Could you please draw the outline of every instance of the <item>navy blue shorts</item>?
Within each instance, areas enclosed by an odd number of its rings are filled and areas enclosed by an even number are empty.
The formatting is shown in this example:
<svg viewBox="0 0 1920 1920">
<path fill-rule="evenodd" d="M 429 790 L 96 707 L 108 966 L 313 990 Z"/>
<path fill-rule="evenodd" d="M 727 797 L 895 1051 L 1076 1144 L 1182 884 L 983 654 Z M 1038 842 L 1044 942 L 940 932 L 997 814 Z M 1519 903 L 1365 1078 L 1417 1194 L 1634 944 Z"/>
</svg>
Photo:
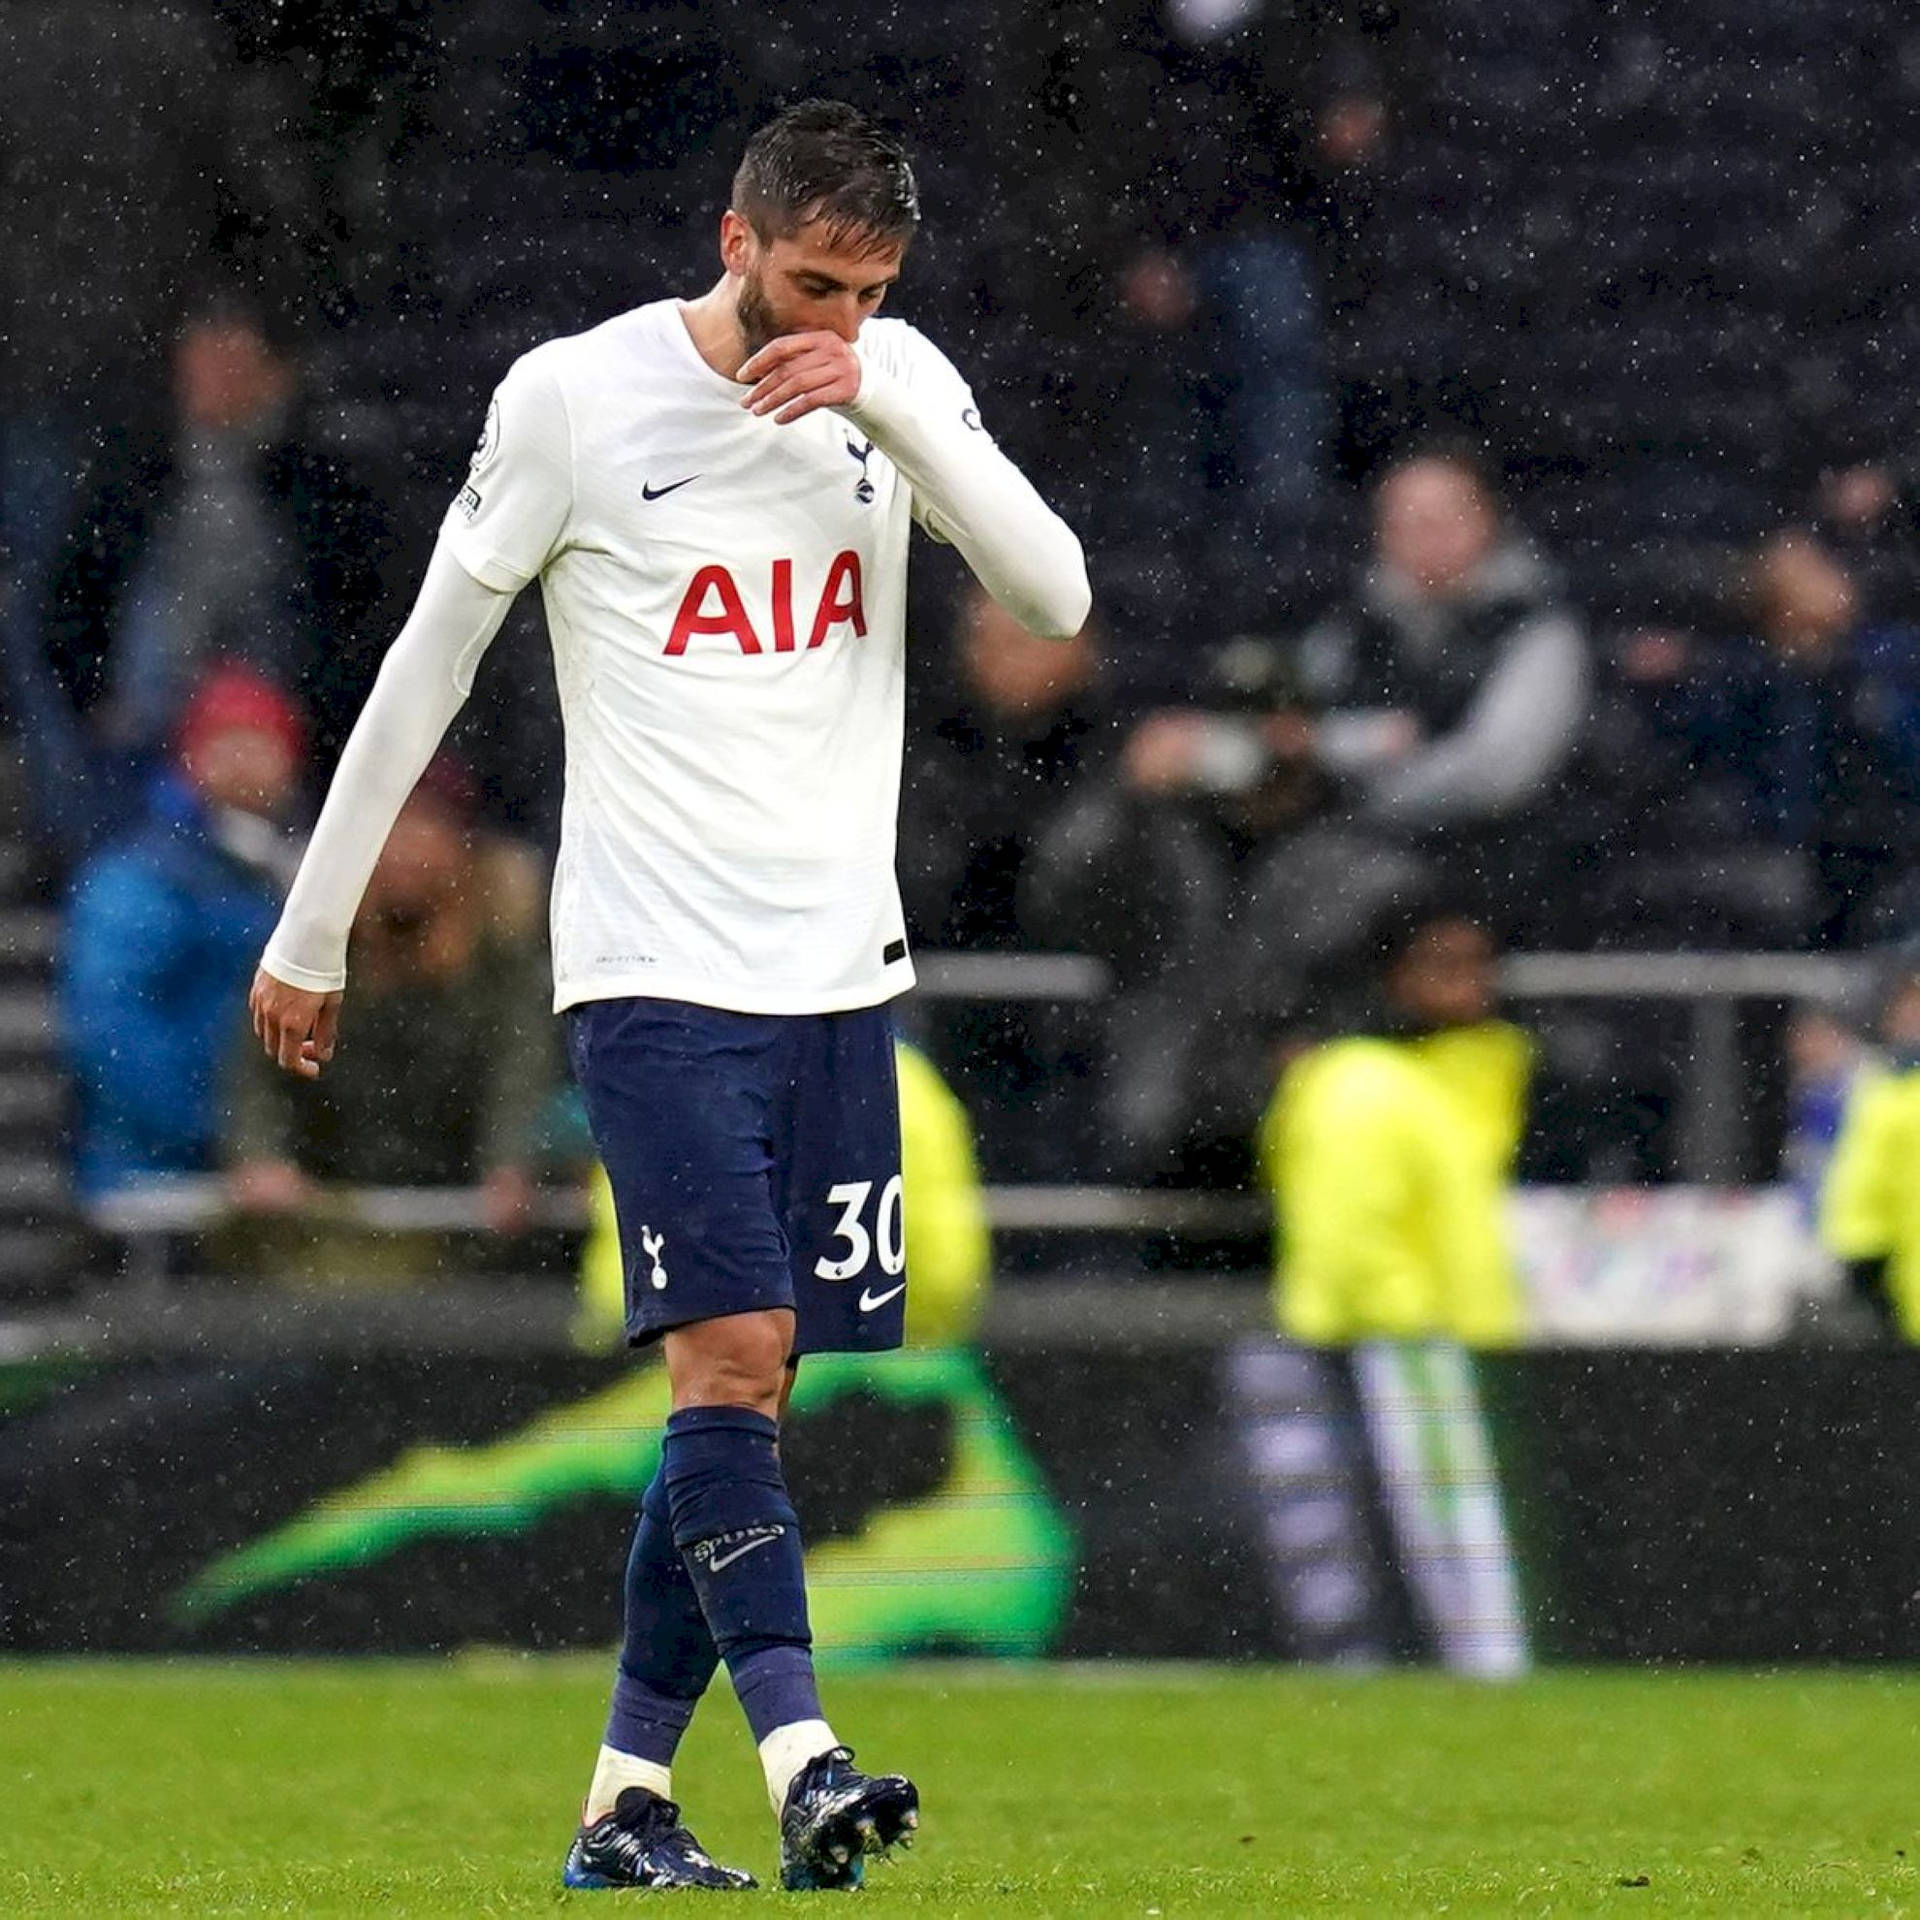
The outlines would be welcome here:
<svg viewBox="0 0 1920 1920">
<path fill-rule="evenodd" d="M 614 1196 L 625 1269 L 628 1341 L 639 1346 L 682 1324 L 768 1308 L 795 1310 L 795 1353 L 887 1350 L 902 1344 L 905 1284 L 898 1107 L 891 1014 L 883 1007 L 828 1014 L 762 1016 L 646 997 L 577 1004 L 566 1014 L 570 1058 Z"/>
</svg>

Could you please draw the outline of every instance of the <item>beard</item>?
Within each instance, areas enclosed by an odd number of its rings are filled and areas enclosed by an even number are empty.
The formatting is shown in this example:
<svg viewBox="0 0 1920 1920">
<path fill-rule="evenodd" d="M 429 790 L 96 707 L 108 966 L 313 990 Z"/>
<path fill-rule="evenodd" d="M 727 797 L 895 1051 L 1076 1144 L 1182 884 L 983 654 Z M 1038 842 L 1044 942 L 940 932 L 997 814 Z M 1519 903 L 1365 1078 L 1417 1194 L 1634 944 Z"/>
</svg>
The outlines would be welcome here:
<svg viewBox="0 0 1920 1920">
<path fill-rule="evenodd" d="M 760 273 L 757 269 L 744 275 L 736 310 L 747 358 L 751 357 L 784 331 L 767 297 Z"/>
</svg>

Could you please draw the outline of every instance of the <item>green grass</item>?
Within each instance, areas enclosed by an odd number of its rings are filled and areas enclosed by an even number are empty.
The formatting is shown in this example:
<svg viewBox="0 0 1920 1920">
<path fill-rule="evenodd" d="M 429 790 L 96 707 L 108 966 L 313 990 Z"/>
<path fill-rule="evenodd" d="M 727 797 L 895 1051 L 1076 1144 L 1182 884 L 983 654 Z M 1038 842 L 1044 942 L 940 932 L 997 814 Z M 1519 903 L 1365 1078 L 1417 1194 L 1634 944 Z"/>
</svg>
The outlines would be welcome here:
<svg viewBox="0 0 1920 1920">
<path fill-rule="evenodd" d="M 949 1915 L 1514 1914 L 1920 1914 L 1920 1679 L 1900 1672 L 1560 1673 L 1501 1690 L 1415 1674 L 1343 1679 L 1285 1671 L 1008 1669 L 930 1665 L 831 1679 L 829 1710 L 866 1759 L 915 1773 L 928 1811 L 922 1845 L 897 1865 L 874 1867 L 861 1908 Z M 499 1656 L 448 1663 L 0 1664 L 0 1914 L 606 1914 L 633 1897 L 561 1894 L 556 1874 L 599 1728 L 605 1663 Z M 708 1846 L 773 1879 L 772 1830 L 744 1729 L 723 1690 L 695 1724 L 676 1777 Z M 730 1903 L 747 1910 L 796 1898 L 765 1892 Z"/>
</svg>

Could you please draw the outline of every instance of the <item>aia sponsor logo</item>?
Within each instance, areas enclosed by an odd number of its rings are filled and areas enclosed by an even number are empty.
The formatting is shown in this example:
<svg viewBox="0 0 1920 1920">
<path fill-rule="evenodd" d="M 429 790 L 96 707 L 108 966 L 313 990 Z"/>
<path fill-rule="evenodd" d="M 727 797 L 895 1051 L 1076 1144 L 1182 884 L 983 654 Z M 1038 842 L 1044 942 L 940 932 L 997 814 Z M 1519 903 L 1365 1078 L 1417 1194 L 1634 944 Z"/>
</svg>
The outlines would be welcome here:
<svg viewBox="0 0 1920 1920">
<path fill-rule="evenodd" d="M 861 567 L 858 553 L 846 549 L 832 558 L 812 606 L 803 649 L 797 636 L 794 560 L 785 558 L 772 561 L 767 602 L 772 627 L 765 635 L 753 625 L 738 581 L 727 565 L 713 564 L 701 567 L 693 575 L 681 599 L 664 652 L 670 657 L 683 655 L 695 637 L 731 638 L 743 655 L 779 654 L 819 648 L 836 626 L 849 625 L 857 638 L 868 632 L 863 608 Z"/>
</svg>

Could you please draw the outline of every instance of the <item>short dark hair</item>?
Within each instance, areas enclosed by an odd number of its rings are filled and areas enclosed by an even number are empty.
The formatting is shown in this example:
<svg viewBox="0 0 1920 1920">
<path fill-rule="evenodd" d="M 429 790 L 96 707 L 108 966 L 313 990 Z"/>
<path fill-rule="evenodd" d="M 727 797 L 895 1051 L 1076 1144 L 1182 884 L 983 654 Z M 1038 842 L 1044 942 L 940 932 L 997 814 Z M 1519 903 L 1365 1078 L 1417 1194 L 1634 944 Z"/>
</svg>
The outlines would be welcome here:
<svg viewBox="0 0 1920 1920">
<path fill-rule="evenodd" d="M 814 220 L 824 221 L 834 243 L 865 242 L 874 249 L 907 244 L 918 226 L 918 190 L 903 142 L 869 115 L 845 102 L 811 99 L 785 109 L 751 136 L 732 185 L 732 208 L 749 222 L 762 242 L 787 237 Z"/>
<path fill-rule="evenodd" d="M 1384 896 L 1375 906 L 1345 959 L 1349 970 L 1372 981 L 1383 982 L 1407 958 L 1419 941 L 1434 927 L 1458 923 L 1474 926 L 1498 947 L 1501 937 L 1486 913 L 1461 890 L 1438 875 L 1427 875 Z"/>
</svg>

